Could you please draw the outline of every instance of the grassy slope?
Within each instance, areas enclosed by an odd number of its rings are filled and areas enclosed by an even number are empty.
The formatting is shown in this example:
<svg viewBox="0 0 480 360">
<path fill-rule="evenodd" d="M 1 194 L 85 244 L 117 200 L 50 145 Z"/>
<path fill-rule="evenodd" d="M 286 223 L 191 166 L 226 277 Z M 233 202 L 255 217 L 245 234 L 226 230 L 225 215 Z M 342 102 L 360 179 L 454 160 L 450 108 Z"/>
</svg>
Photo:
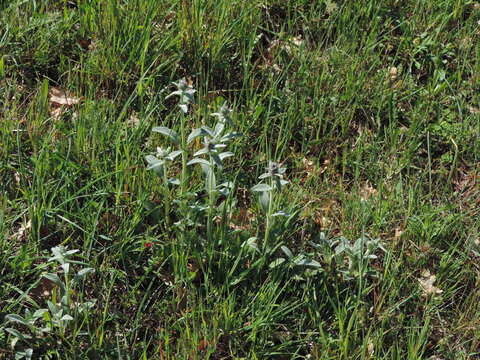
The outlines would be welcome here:
<svg viewBox="0 0 480 360">
<path fill-rule="evenodd" d="M 419 1 L 306 1 L 131 0 L 23 1 L 0 2 L 0 306 L 0 331 L 5 313 L 23 313 L 24 307 L 34 307 L 19 293 L 35 288 L 50 248 L 60 244 L 77 249 L 97 272 L 87 283 L 87 295 L 98 300 L 94 309 L 61 344 L 48 338 L 31 343 L 37 353 L 68 359 L 87 353 L 93 358 L 221 359 L 303 359 L 467 359 L 479 357 L 480 339 L 479 245 L 480 189 L 478 184 L 480 148 L 480 8 L 475 1 L 457 0 Z M 235 108 L 235 122 L 246 138 L 235 143 L 235 154 L 224 173 L 242 190 L 254 185 L 268 158 L 286 162 L 290 183 L 282 193 L 283 207 L 299 214 L 278 233 L 276 240 L 296 252 L 311 251 L 309 242 L 318 242 L 321 230 L 332 238 L 342 235 L 353 241 L 365 232 L 382 240 L 387 250 L 374 265 L 381 276 L 364 285 L 342 279 L 321 254 L 316 258 L 327 270 L 320 276 L 305 281 L 295 280 L 288 269 L 262 267 L 246 281 L 229 285 L 242 236 L 262 236 L 262 216 L 251 194 L 232 215 L 241 219 L 249 209 L 252 222 L 243 221 L 241 237 L 215 233 L 228 243 L 206 244 L 192 232 L 180 239 L 145 207 L 153 201 L 161 205 L 159 182 L 145 167 L 143 157 L 166 141 L 149 130 L 157 124 L 179 128 L 174 102 L 164 100 L 166 85 L 184 76 L 191 79 L 197 91 L 192 126 L 201 124 L 224 98 Z M 48 87 L 62 86 L 83 100 L 56 120 L 49 112 Z M 444 291 L 437 296 L 423 297 L 418 280 L 425 269 L 436 275 L 435 286 Z M 11 357 L 7 334 L 0 336 L 0 354 Z M 19 227 L 30 219 L 32 226 L 23 236 L 18 236 Z M 84 40 L 92 40 L 89 48 L 80 47 Z M 193 180 L 191 190 L 198 190 L 201 185 Z M 134 116 L 141 122 L 132 126 Z"/>
</svg>

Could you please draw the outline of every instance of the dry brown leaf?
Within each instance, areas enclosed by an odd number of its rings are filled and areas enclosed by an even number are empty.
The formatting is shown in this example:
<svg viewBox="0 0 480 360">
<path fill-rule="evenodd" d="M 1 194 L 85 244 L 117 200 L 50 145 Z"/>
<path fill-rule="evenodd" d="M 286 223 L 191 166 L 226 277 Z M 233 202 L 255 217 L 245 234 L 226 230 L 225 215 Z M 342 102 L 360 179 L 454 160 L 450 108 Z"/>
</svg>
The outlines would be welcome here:
<svg viewBox="0 0 480 360">
<path fill-rule="evenodd" d="M 60 119 L 66 108 L 69 108 L 79 103 L 80 99 L 72 96 L 62 89 L 55 87 L 51 87 L 49 91 L 50 110 L 49 108 L 50 115 L 53 119 L 53 120 L 57 121 Z"/>
<path fill-rule="evenodd" d="M 251 228 L 252 224 L 255 220 L 256 216 L 255 215 L 250 209 L 245 208 L 241 207 L 243 208 L 240 208 L 238 214 L 237 214 L 231 218 L 231 222 L 229 224 L 230 227 L 235 230 L 248 230 Z"/>
<path fill-rule="evenodd" d="M 21 178 L 20 179 L 20 174 L 17 172 L 14 173 L 15 182 L 17 186 L 20 186 Z"/>
<path fill-rule="evenodd" d="M 424 269 L 421 274 L 421 278 L 417 279 L 422 289 L 422 296 L 427 297 L 431 296 L 440 295 L 444 291 L 433 285 L 436 280 L 436 276 L 435 275 L 430 273 L 429 269 Z"/>
<path fill-rule="evenodd" d="M 397 79 L 398 75 L 398 71 L 397 67 L 391 67 L 389 71 L 390 76 L 390 80 L 393 81 L 395 81 Z"/>
<path fill-rule="evenodd" d="M 23 223 L 21 225 L 15 233 L 9 237 L 9 240 L 18 241 L 20 242 L 25 240 L 29 230 L 31 229 L 32 224 L 31 220 L 27 221 L 29 222 Z"/>
<path fill-rule="evenodd" d="M 370 183 L 371 182 L 367 181 L 360 190 L 360 195 L 363 200 L 366 200 L 370 198 L 371 197 L 376 195 L 377 191 Z"/>
<path fill-rule="evenodd" d="M 128 125 L 135 128 L 139 126 L 140 124 L 140 120 L 136 113 L 134 112 L 132 112 L 128 120 Z"/>
<path fill-rule="evenodd" d="M 61 107 L 57 107 L 50 110 L 50 116 L 56 121 L 60 119 L 62 114 L 64 113 L 64 109 Z"/>
<path fill-rule="evenodd" d="M 326 0 L 325 2 L 326 8 L 326 12 L 330 15 L 334 14 L 338 9 L 338 5 L 334 2 L 331 0 Z"/>
<path fill-rule="evenodd" d="M 313 174 L 315 169 L 315 165 L 313 161 L 308 159 L 305 156 L 302 160 L 302 161 L 307 178 L 308 177 L 309 177 Z"/>
<path fill-rule="evenodd" d="M 81 48 L 85 50 L 93 50 L 96 48 L 96 44 L 94 43 L 92 39 L 82 39 L 78 40 L 78 43 Z"/>
<path fill-rule="evenodd" d="M 181 312 L 181 313 L 185 311 L 187 307 L 187 289 L 182 286 L 178 286 L 176 290 L 176 311 Z"/>
<path fill-rule="evenodd" d="M 400 239 L 403 233 L 403 231 L 400 226 L 395 228 L 395 234 L 394 236 L 396 240 Z"/>
<path fill-rule="evenodd" d="M 57 87 L 51 87 L 49 91 L 49 95 L 50 103 L 55 106 L 65 106 L 70 107 L 79 103 L 80 99 L 72 96 L 62 89 Z"/>
<path fill-rule="evenodd" d="M 370 357 L 373 357 L 375 349 L 375 347 L 372 341 L 372 340 L 369 339 L 367 344 L 367 348 L 368 354 Z"/>
<path fill-rule="evenodd" d="M 201 340 L 198 345 L 198 351 L 202 352 L 204 351 L 210 346 L 211 342 L 204 338 L 204 339 Z"/>
</svg>

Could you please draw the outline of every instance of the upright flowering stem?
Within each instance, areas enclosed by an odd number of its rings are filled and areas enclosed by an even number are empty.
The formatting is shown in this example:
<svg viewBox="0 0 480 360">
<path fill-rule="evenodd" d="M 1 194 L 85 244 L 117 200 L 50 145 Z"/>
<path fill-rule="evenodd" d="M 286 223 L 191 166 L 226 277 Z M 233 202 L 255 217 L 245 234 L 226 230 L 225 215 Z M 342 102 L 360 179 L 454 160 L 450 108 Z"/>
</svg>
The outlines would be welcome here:
<svg viewBox="0 0 480 360">
<path fill-rule="evenodd" d="M 210 162 L 210 170 L 207 175 L 209 178 L 207 182 L 208 186 L 209 205 L 208 208 L 207 231 L 207 235 L 210 245 L 213 237 L 212 235 L 213 217 L 213 209 L 215 200 L 215 196 L 214 191 L 215 191 L 214 184 L 214 161 L 211 155 L 209 158 Z"/>
<path fill-rule="evenodd" d="M 271 223 L 271 217 L 273 209 L 273 193 L 269 191 L 268 196 L 269 196 L 268 203 L 268 207 L 266 219 L 266 225 L 264 243 L 263 245 L 265 250 L 267 243 L 269 242 Z M 273 188 L 273 181 L 274 180 L 270 179 L 270 184 Z"/>
<path fill-rule="evenodd" d="M 169 187 L 167 170 L 167 166 L 165 165 L 163 173 L 164 188 L 165 194 L 165 219 L 167 228 L 171 227 L 170 226 L 170 205 L 171 197 Z"/>
<path fill-rule="evenodd" d="M 182 153 L 182 164 L 181 185 L 181 194 L 185 194 L 187 183 L 188 174 L 187 163 L 187 148 L 186 139 L 185 128 L 186 116 L 182 111 L 181 120 L 181 147 L 183 152 Z"/>
<path fill-rule="evenodd" d="M 259 179 L 264 180 L 268 179 L 267 184 L 263 183 L 259 183 L 252 188 L 252 191 L 260 193 L 260 202 L 266 214 L 266 226 L 264 236 L 263 248 L 266 249 L 270 236 L 272 221 L 274 206 L 274 193 L 281 190 L 282 187 L 289 182 L 282 178 L 287 168 L 282 168 L 278 163 L 270 161 L 265 173 L 259 176 Z"/>
<path fill-rule="evenodd" d="M 167 96 L 166 99 L 173 96 L 178 96 L 179 101 L 178 105 L 181 111 L 180 126 L 180 138 L 179 145 L 182 151 L 182 170 L 180 182 L 180 188 L 181 194 L 185 194 L 186 190 L 188 177 L 187 162 L 187 141 L 185 131 L 186 123 L 187 119 L 186 115 L 188 112 L 188 105 L 193 104 L 194 102 L 194 93 L 197 91 L 190 85 L 189 85 L 185 78 L 173 83 L 177 89 Z M 185 205 L 182 201 L 182 210 L 185 210 Z"/>
</svg>

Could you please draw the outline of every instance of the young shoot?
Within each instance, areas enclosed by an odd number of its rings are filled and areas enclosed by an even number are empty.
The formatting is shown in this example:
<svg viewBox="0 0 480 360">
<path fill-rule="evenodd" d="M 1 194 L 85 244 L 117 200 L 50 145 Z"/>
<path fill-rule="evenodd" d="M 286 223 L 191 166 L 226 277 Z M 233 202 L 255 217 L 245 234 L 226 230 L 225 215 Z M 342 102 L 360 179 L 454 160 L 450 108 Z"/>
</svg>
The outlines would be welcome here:
<svg viewBox="0 0 480 360">
<path fill-rule="evenodd" d="M 153 155 L 147 155 L 145 158 L 148 164 L 147 170 L 152 170 L 159 176 L 163 178 L 167 175 L 167 166 L 168 162 L 174 161 L 176 157 L 180 155 L 182 152 L 181 150 L 177 150 L 171 151 L 171 147 L 165 148 L 157 147 L 157 151 L 155 156 Z"/>
<path fill-rule="evenodd" d="M 260 193 L 259 199 L 263 210 L 267 212 L 269 216 L 271 215 L 273 203 L 273 199 L 272 192 L 276 190 L 280 191 L 282 187 L 289 182 L 283 178 L 286 171 L 286 167 L 281 167 L 279 163 L 270 161 L 266 168 L 266 172 L 259 176 L 259 180 L 266 180 L 266 182 L 261 182 L 251 188 L 252 191 Z"/>
<path fill-rule="evenodd" d="M 174 96 L 178 96 L 179 101 L 178 106 L 185 115 L 188 111 L 188 104 L 194 104 L 194 94 L 196 91 L 191 85 L 190 86 L 184 77 L 181 80 L 171 83 L 177 87 L 177 89 L 164 98 L 167 99 Z"/>
</svg>

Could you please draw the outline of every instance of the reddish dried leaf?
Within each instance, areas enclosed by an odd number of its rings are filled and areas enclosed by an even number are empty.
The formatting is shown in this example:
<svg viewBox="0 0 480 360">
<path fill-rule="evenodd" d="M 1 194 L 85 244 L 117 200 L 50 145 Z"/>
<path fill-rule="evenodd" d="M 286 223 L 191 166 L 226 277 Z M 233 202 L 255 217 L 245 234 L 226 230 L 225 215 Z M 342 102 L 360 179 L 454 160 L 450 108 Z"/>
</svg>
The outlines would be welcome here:
<svg viewBox="0 0 480 360">
<path fill-rule="evenodd" d="M 65 106 L 70 107 L 80 102 L 80 99 L 76 97 L 70 95 L 65 91 L 57 87 L 51 87 L 49 92 L 49 96 L 50 102 L 53 106 Z"/>
</svg>

